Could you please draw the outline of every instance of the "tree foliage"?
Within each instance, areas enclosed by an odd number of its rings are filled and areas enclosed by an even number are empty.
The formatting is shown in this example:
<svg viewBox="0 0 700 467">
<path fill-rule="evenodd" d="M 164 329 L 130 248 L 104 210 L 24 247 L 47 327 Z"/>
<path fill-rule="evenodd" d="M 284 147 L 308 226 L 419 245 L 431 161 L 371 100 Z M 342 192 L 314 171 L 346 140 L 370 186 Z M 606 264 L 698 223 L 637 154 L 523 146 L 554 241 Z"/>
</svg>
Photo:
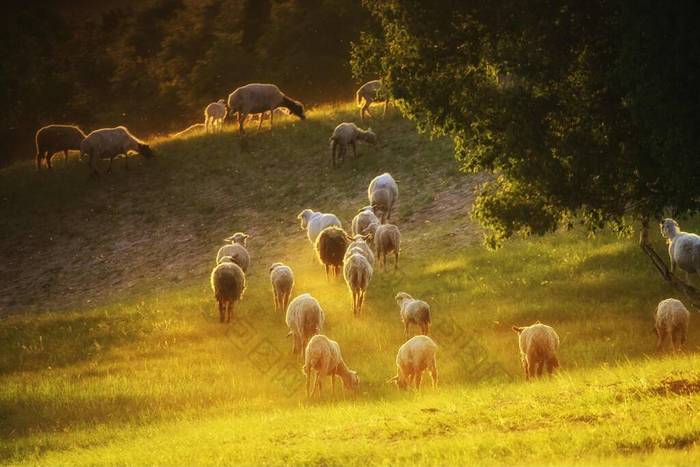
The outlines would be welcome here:
<svg viewBox="0 0 700 467">
<path fill-rule="evenodd" d="M 453 137 L 458 161 L 465 172 L 491 171 L 497 175 L 482 187 L 472 214 L 491 231 L 490 242 L 494 244 L 516 233 L 544 233 L 578 220 L 593 230 L 608 225 L 620 226 L 629 213 L 637 218 L 659 218 L 669 206 L 677 216 L 697 212 L 700 205 L 700 79 L 700 28 L 696 28 L 697 4 L 689 1 L 670 2 L 609 0 L 578 2 L 572 0 L 479 2 L 475 1 L 365 0 L 365 5 L 381 25 L 380 33 L 357 42 L 352 51 L 355 74 L 365 74 L 360 63 L 377 63 L 391 95 L 398 100 L 403 111 L 424 130 Z"/>
</svg>

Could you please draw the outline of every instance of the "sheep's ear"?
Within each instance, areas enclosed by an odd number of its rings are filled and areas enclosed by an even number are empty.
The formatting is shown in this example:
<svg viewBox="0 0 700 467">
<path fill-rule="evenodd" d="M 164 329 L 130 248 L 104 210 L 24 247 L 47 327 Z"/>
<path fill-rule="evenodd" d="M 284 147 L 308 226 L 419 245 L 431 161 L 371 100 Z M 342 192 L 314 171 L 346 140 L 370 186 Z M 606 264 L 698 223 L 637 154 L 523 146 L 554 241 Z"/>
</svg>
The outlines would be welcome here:
<svg viewBox="0 0 700 467">
<path fill-rule="evenodd" d="M 386 380 L 386 383 L 392 383 L 398 380 L 398 375 L 396 375 Z"/>
<path fill-rule="evenodd" d="M 526 327 L 522 327 L 512 326 L 512 328 L 516 333 L 520 334 L 525 328 Z"/>
<path fill-rule="evenodd" d="M 233 241 L 233 236 L 228 237 L 223 240 L 229 242 Z"/>
<path fill-rule="evenodd" d="M 250 238 L 250 235 L 246 234 L 243 234 L 244 238 L 246 239 Z"/>
<path fill-rule="evenodd" d="M 286 336 L 287 337 L 289 337 L 293 335 L 294 334 L 290 331 Z"/>
</svg>

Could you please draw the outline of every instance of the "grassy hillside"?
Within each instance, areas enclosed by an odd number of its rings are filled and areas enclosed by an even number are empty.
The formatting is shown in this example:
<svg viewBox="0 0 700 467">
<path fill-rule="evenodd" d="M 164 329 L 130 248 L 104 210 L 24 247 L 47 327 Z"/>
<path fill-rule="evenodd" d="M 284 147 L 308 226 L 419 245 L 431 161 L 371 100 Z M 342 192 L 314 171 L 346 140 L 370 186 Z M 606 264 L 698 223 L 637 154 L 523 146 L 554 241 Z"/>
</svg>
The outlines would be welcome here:
<svg viewBox="0 0 700 467">
<path fill-rule="evenodd" d="M 334 171 L 330 169 L 327 138 L 337 122 L 355 119 L 353 107 L 341 105 L 313 110 L 305 123 L 288 119 L 273 131 L 251 132 L 244 138 L 234 133 L 157 142 L 158 159 L 124 172 L 119 163 L 112 174 L 91 182 L 84 166 L 73 159 L 66 169 L 60 161 L 53 173 L 35 173 L 27 162 L 0 171 L 1 266 L 0 297 L 0 460 L 6 463 L 353 463 L 552 463 L 595 462 L 692 464 L 699 461 L 700 420 L 693 415 L 698 403 L 700 333 L 692 315 L 687 354 L 674 357 L 655 355 L 650 315 L 658 300 L 672 295 L 632 240 L 605 234 L 592 238 L 579 231 L 510 242 L 497 252 L 486 251 L 466 213 L 477 178 L 457 173 L 449 141 L 423 138 L 395 114 L 371 122 L 380 137 L 377 146 L 359 146 L 360 157 Z M 395 174 L 401 189 L 397 220 L 404 238 L 400 271 L 374 274 L 363 319 L 352 319 L 350 294 L 342 282 L 327 283 L 295 216 L 304 206 L 337 213 L 348 226 L 355 210 L 365 204 L 368 180 L 385 170 Z M 327 393 L 321 401 L 305 401 L 300 361 L 291 355 L 283 316 L 274 313 L 267 268 L 276 259 L 292 265 L 297 277 L 295 294 L 308 291 L 318 298 L 327 313 L 326 334 L 340 343 L 347 363 L 361 375 L 361 389 L 357 394 Z M 402 394 L 384 381 L 394 373 L 394 354 L 404 338 L 393 296 L 401 289 L 432 303 L 434 338 L 439 345 L 440 388 Z M 222 237 L 239 230 L 248 232 L 253 265 L 234 325 L 219 325 L 207 278 Z M 512 324 L 529 324 L 537 320 L 552 324 L 560 334 L 562 371 L 551 380 L 524 383 Z"/>
</svg>

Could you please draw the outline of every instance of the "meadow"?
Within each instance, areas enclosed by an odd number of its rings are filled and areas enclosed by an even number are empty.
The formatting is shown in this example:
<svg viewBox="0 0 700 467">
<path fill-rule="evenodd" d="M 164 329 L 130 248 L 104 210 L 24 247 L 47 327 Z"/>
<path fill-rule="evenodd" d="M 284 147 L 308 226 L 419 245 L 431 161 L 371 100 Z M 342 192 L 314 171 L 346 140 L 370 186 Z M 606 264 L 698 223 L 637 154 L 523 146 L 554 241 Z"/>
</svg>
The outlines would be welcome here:
<svg viewBox="0 0 700 467">
<path fill-rule="evenodd" d="M 458 173 L 449 139 L 428 139 L 395 112 L 369 122 L 380 138 L 376 146 L 358 145 L 359 158 L 331 171 L 328 138 L 336 122 L 358 120 L 353 105 L 339 104 L 312 109 L 306 122 L 277 119 L 274 131 L 251 129 L 244 138 L 234 132 L 155 140 L 156 159 L 136 164 L 126 173 L 117 160 L 114 172 L 95 182 L 74 156 L 66 168 L 59 159 L 53 172 L 36 173 L 28 161 L 0 170 L 0 253 L 0 462 L 7 464 L 344 464 L 572 464 L 577 463 L 690 465 L 700 463 L 699 363 L 700 330 L 694 310 L 685 354 L 656 355 L 651 315 L 658 300 L 678 295 L 663 282 L 637 245 L 636 239 L 603 232 L 593 236 L 577 229 L 534 238 L 511 240 L 496 252 L 483 248 L 480 230 L 468 217 L 473 188 L 485 177 Z M 404 235 L 399 271 L 374 272 L 362 319 L 352 318 L 350 292 L 341 280 L 328 283 L 295 216 L 305 207 L 336 213 L 348 227 L 356 209 L 365 205 L 367 183 L 386 170 L 399 181 L 400 198 L 396 221 Z M 361 375 L 359 392 L 326 391 L 321 399 L 306 401 L 300 358 L 292 356 L 283 315 L 274 312 L 267 267 L 278 259 L 290 265 L 297 275 L 294 295 L 310 291 L 326 310 L 326 335 L 339 342 L 348 365 Z M 385 381 L 395 373 L 394 357 L 404 338 L 394 294 L 403 290 L 432 304 L 433 337 L 438 344 L 439 389 L 433 390 L 426 378 L 422 392 L 400 392 Z M 252 262 L 247 289 L 231 326 L 219 324 L 208 276 L 223 238 L 236 231 L 247 231 Z M 533 383 L 524 381 L 513 326 L 539 321 L 552 325 L 561 336 L 561 372 Z M 684 230 L 697 231 L 700 224 L 696 220 L 680 223 Z M 665 245 L 655 230 L 653 242 L 662 253 Z"/>
</svg>

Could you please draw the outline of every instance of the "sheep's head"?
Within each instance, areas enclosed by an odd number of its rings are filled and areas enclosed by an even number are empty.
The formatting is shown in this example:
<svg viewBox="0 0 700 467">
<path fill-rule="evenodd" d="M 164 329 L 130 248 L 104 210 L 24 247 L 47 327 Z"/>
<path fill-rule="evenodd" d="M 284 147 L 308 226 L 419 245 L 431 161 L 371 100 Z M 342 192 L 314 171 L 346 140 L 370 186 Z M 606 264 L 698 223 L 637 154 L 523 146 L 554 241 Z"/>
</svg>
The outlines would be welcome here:
<svg viewBox="0 0 700 467">
<path fill-rule="evenodd" d="M 395 300 L 399 306 L 400 305 L 402 304 L 404 300 L 407 300 L 412 298 L 408 293 L 404 292 L 400 292 L 395 296 Z"/>
<path fill-rule="evenodd" d="M 298 117 L 302 120 L 306 119 L 305 114 L 305 110 L 303 105 L 301 102 L 291 99 L 287 99 L 283 105 L 288 109 L 289 113 Z"/>
<path fill-rule="evenodd" d="M 379 224 L 375 222 L 371 222 L 364 230 L 363 233 L 366 237 L 365 238 L 369 240 L 373 238 L 379 226 Z"/>
<path fill-rule="evenodd" d="M 229 256 L 224 256 L 220 258 L 217 264 L 228 263 L 234 263 L 234 261 L 233 257 Z"/>
<path fill-rule="evenodd" d="M 138 144 L 138 153 L 147 158 L 152 158 L 155 154 L 148 144 Z"/>
<path fill-rule="evenodd" d="M 377 140 L 376 133 L 370 128 L 369 127 L 365 134 L 365 139 L 368 143 L 375 144 Z"/>
<path fill-rule="evenodd" d="M 669 239 L 673 237 L 679 228 L 678 223 L 674 220 L 670 218 L 666 218 L 660 225 L 660 229 L 662 237 Z"/>
<path fill-rule="evenodd" d="M 224 99 L 218 99 L 217 102 L 219 104 L 224 104 L 226 107 L 226 103 Z"/>
<path fill-rule="evenodd" d="M 300 221 L 300 227 L 303 231 L 307 228 L 308 224 L 309 217 L 310 217 L 313 211 L 310 209 L 305 209 L 299 213 L 297 217 Z"/>
<path fill-rule="evenodd" d="M 347 378 L 344 379 L 344 384 L 347 389 L 354 391 L 359 388 L 360 380 L 358 375 L 356 371 L 349 370 L 348 373 Z"/>
<path fill-rule="evenodd" d="M 239 244 L 245 247 L 247 242 L 247 240 L 250 236 L 246 234 L 241 232 L 238 232 L 224 240 L 235 244 Z"/>
<path fill-rule="evenodd" d="M 522 331 L 526 329 L 526 327 L 522 327 L 512 326 L 512 328 L 518 335 L 522 333 Z"/>
<path fill-rule="evenodd" d="M 406 390 L 408 386 L 408 382 L 400 373 L 387 380 L 387 383 L 395 383 L 398 388 L 402 390 Z"/>
<path fill-rule="evenodd" d="M 274 263 L 270 266 L 269 271 L 271 272 L 275 269 L 281 266 L 283 266 L 283 263 L 277 262 L 275 263 Z"/>
</svg>

